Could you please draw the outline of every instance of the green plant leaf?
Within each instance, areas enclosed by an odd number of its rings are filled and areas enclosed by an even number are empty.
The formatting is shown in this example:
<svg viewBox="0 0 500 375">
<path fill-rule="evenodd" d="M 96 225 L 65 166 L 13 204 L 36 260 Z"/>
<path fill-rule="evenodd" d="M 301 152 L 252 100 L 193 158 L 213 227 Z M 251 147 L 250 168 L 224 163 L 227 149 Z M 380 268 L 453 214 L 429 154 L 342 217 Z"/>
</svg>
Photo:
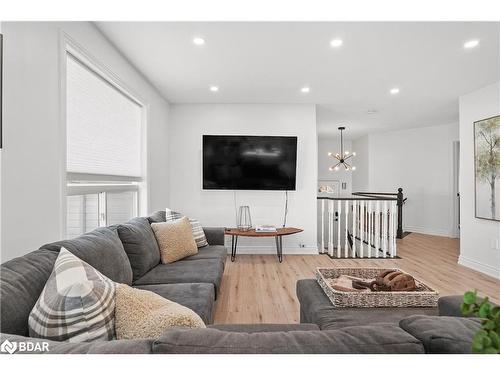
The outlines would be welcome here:
<svg viewBox="0 0 500 375">
<path fill-rule="evenodd" d="M 499 352 L 496 348 L 490 347 L 485 348 L 482 352 L 482 353 L 487 354 L 498 354 Z"/>
<path fill-rule="evenodd" d="M 490 304 L 486 302 L 486 303 L 483 302 L 480 307 L 479 310 L 479 314 L 478 312 L 479 317 L 484 318 L 486 318 L 490 312 L 491 308 L 491 306 Z"/>
<path fill-rule="evenodd" d="M 464 303 L 470 305 L 474 303 L 475 303 L 476 299 L 476 291 L 472 292 L 473 291 L 469 291 L 464 294 L 463 301 Z"/>
<path fill-rule="evenodd" d="M 491 320 L 484 320 L 482 323 L 482 328 L 489 331 L 492 330 L 494 330 L 496 326 L 495 322 Z"/>
</svg>

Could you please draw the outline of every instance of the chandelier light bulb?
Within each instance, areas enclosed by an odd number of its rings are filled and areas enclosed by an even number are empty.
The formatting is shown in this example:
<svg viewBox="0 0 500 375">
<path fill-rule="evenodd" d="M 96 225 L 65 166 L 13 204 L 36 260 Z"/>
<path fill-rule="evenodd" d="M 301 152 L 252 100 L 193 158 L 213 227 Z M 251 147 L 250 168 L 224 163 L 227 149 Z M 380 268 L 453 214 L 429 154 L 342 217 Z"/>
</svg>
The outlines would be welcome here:
<svg viewBox="0 0 500 375">
<path fill-rule="evenodd" d="M 355 156 L 356 156 L 356 152 L 353 152 L 352 155 Z"/>
<path fill-rule="evenodd" d="M 356 167 L 354 166 L 350 169 L 352 169 L 352 171 L 356 170 Z"/>
<path fill-rule="evenodd" d="M 344 155 L 349 155 L 349 151 L 346 150 L 344 153 L 346 154 Z"/>
<path fill-rule="evenodd" d="M 333 167 L 329 167 L 329 170 L 332 171 L 333 171 Z"/>
<path fill-rule="evenodd" d="M 334 168 L 335 171 L 338 171 L 339 169 L 338 165 L 337 167 Z"/>
<path fill-rule="evenodd" d="M 332 152 L 328 152 L 328 156 L 332 156 Z"/>
</svg>

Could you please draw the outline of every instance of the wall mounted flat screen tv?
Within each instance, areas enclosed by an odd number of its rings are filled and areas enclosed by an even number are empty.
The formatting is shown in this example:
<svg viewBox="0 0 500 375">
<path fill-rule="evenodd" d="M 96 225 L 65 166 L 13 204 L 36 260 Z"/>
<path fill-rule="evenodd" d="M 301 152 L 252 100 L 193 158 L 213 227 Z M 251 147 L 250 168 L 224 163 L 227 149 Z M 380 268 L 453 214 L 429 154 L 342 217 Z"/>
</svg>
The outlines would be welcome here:
<svg viewBox="0 0 500 375">
<path fill-rule="evenodd" d="M 224 190 L 295 190 L 296 182 L 297 137 L 277 136 L 238 136 L 216 135 L 204 135 L 202 156 L 203 170 L 203 189 Z"/>
</svg>

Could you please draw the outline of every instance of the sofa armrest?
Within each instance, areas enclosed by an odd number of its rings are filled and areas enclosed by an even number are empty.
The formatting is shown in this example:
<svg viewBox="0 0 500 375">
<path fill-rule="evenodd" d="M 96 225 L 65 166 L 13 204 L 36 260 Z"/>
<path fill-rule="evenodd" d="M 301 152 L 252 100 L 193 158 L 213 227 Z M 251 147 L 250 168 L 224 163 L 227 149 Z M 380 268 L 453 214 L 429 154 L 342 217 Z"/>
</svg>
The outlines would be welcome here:
<svg viewBox="0 0 500 375">
<path fill-rule="evenodd" d="M 3 344 L 4 340 L 9 340 L 13 344 L 12 348 L 15 349 L 14 354 L 148 354 L 152 352 L 152 344 L 154 340 L 148 339 L 126 340 L 118 340 L 82 343 L 61 342 L 41 339 L 1 333 L 0 340 Z"/>
<path fill-rule="evenodd" d="M 225 229 L 222 227 L 203 227 L 203 230 L 207 239 L 207 242 L 211 245 L 219 245 L 224 246 L 225 242 L 224 240 L 225 234 Z"/>
</svg>

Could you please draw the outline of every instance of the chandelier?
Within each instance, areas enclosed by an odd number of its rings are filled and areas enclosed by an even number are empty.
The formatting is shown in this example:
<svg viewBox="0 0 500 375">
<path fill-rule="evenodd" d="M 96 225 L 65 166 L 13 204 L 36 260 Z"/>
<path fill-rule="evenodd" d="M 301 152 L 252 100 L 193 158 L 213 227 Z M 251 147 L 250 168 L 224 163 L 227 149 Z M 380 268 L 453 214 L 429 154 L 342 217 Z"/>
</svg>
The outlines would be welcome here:
<svg viewBox="0 0 500 375">
<path fill-rule="evenodd" d="M 342 166 L 347 171 L 353 170 L 352 171 L 356 170 L 356 167 L 351 165 L 347 161 L 354 156 L 356 156 L 355 152 L 350 153 L 348 150 L 344 150 L 343 139 L 343 132 L 345 129 L 345 127 L 339 127 L 340 133 L 340 153 L 333 154 L 332 152 L 329 152 L 328 155 L 334 158 L 337 163 L 329 168 L 330 171 L 338 171 Z"/>
</svg>

